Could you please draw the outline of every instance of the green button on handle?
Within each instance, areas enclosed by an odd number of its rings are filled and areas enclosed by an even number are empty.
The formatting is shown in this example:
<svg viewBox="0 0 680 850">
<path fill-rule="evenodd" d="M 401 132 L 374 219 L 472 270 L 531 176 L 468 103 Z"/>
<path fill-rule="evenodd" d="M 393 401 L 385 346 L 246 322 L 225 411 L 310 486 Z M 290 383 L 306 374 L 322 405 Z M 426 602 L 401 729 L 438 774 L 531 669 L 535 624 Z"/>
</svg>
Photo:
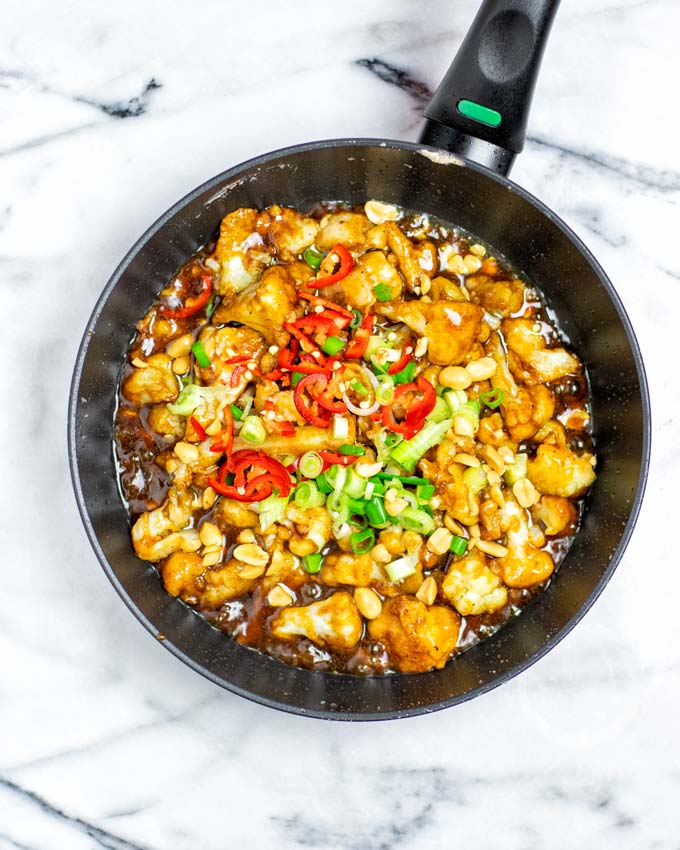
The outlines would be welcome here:
<svg viewBox="0 0 680 850">
<path fill-rule="evenodd" d="M 497 127 L 501 124 L 502 118 L 501 114 L 497 111 L 466 99 L 461 99 L 457 105 L 458 111 L 467 118 L 487 125 L 493 127 Z"/>
</svg>

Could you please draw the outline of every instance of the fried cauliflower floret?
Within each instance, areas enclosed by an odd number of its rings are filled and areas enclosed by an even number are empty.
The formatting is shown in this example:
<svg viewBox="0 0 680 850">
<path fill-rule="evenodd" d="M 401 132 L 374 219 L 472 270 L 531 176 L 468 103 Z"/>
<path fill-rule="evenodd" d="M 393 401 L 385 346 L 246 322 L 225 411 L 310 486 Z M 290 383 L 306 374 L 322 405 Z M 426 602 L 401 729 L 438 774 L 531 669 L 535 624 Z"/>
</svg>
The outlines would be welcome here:
<svg viewBox="0 0 680 850">
<path fill-rule="evenodd" d="M 524 285 L 518 279 L 508 280 L 495 280 L 483 274 L 477 274 L 466 277 L 466 287 L 471 295 L 471 300 L 484 308 L 487 312 L 500 316 L 509 316 L 521 309 L 524 302 Z"/>
<path fill-rule="evenodd" d="M 542 494 L 572 498 L 583 495 L 595 480 L 596 475 L 588 456 L 579 456 L 564 448 L 552 445 L 542 444 L 538 449 L 535 457 L 529 461 L 527 476 L 531 482 Z"/>
<path fill-rule="evenodd" d="M 173 596 L 179 596 L 185 601 L 198 596 L 202 589 L 203 585 L 200 578 L 205 569 L 202 564 L 202 557 L 196 553 L 174 552 L 160 567 L 161 578 L 166 591 Z"/>
<path fill-rule="evenodd" d="M 508 550 L 508 554 L 501 558 L 496 559 L 495 563 L 501 571 L 504 583 L 509 587 L 518 588 L 528 587 L 545 580 L 551 575 L 554 569 L 554 563 L 549 553 L 532 546 L 529 539 L 529 527 L 525 511 L 516 502 L 508 501 L 505 508 L 505 515 L 507 528 L 506 537 L 506 546 Z"/>
<path fill-rule="evenodd" d="M 293 522 L 296 532 L 289 543 L 292 553 L 301 556 L 318 552 L 332 537 L 331 517 L 325 507 L 315 507 L 303 509 L 294 504 L 289 504 L 286 510 L 286 517 Z"/>
<path fill-rule="evenodd" d="M 282 327 L 285 321 L 294 321 L 301 309 L 298 305 L 296 290 L 292 277 L 284 266 L 275 265 L 265 271 L 260 280 L 252 284 L 231 300 L 222 302 L 214 313 L 214 324 L 238 322 L 256 331 L 264 337 L 268 344 L 286 345 L 290 336 Z"/>
<path fill-rule="evenodd" d="M 500 389 L 503 394 L 502 409 L 504 425 L 513 440 L 520 441 L 532 437 L 553 415 L 555 407 L 554 397 L 549 388 L 540 384 L 526 388 L 518 386 L 509 368 L 506 354 L 498 334 L 493 333 L 486 346 L 487 353 L 496 360 L 497 368 L 491 380 L 493 388 Z"/>
<path fill-rule="evenodd" d="M 415 244 L 404 234 L 396 223 L 392 221 L 387 221 L 384 226 L 387 233 L 388 246 L 397 258 L 399 268 L 406 281 L 408 288 L 412 291 L 420 285 L 420 275 L 424 273 L 430 275 L 435 271 L 437 254 L 431 242 L 423 242 Z"/>
<path fill-rule="evenodd" d="M 125 398 L 137 407 L 144 405 L 174 401 L 179 393 L 178 379 L 171 370 L 171 359 L 166 353 L 157 353 L 148 358 L 144 367 L 136 367 L 130 376 L 123 382 L 122 393 Z"/>
<path fill-rule="evenodd" d="M 232 558 L 224 567 L 207 569 L 203 576 L 204 587 L 200 593 L 199 600 L 201 607 L 216 609 L 227 602 L 253 590 L 257 583 L 258 579 L 244 577 L 241 573 L 247 570 L 248 566 Z"/>
<path fill-rule="evenodd" d="M 456 646 L 460 629 L 460 618 L 451 608 L 440 606 L 427 606 L 415 597 L 401 595 L 386 601 L 380 615 L 368 623 L 368 632 L 373 639 L 380 641 L 385 645 L 395 666 L 402 672 L 425 672 L 433 668 L 441 669 Z"/>
<path fill-rule="evenodd" d="M 258 515 L 247 507 L 245 503 L 222 496 L 218 500 L 213 516 L 213 521 L 220 529 L 224 533 L 235 527 L 240 529 L 249 528 L 253 528 L 259 526 L 259 520 Z"/>
<path fill-rule="evenodd" d="M 238 364 L 228 364 L 227 361 L 237 356 L 247 357 L 257 363 L 267 347 L 260 333 L 248 327 L 230 327 L 216 328 L 212 326 L 207 326 L 201 331 L 199 338 L 205 349 L 207 355 L 211 362 L 210 366 L 205 369 L 196 364 L 196 372 L 202 382 L 207 385 L 219 383 L 225 386 L 231 386 L 232 375 Z"/>
<path fill-rule="evenodd" d="M 131 532 L 133 546 L 138 557 L 144 560 L 154 562 L 159 561 L 177 551 L 193 552 L 201 547 L 198 532 L 194 529 L 185 529 L 191 519 L 193 512 L 198 506 L 196 496 L 190 491 L 180 493 L 175 487 L 170 487 L 166 500 L 162 505 L 151 511 L 143 513 L 136 521 Z"/>
<path fill-rule="evenodd" d="M 458 283 L 442 276 L 432 278 L 430 296 L 433 301 L 468 301 Z"/>
<path fill-rule="evenodd" d="M 184 418 L 170 412 L 166 404 L 160 404 L 152 407 L 149 411 L 148 420 L 150 429 L 157 433 L 167 437 L 175 438 L 179 439 L 185 434 L 185 422 Z"/>
<path fill-rule="evenodd" d="M 345 651 L 352 649 L 360 639 L 362 631 L 362 619 L 349 592 L 338 591 L 326 599 L 304 606 L 281 608 L 271 621 L 271 630 L 274 637 L 284 640 L 305 637 L 320 646 L 334 650 Z"/>
<path fill-rule="evenodd" d="M 479 499 L 477 494 L 472 492 L 464 482 L 463 477 L 466 467 L 452 459 L 460 450 L 451 440 L 445 439 L 437 448 L 435 462 L 425 460 L 421 461 L 421 467 L 425 476 L 435 484 L 437 495 L 440 499 L 441 508 L 453 516 L 457 520 L 466 525 L 471 525 L 477 522 L 479 517 Z"/>
<path fill-rule="evenodd" d="M 479 306 L 466 302 L 441 301 L 428 303 L 418 300 L 407 301 L 409 302 L 376 304 L 376 312 L 394 321 L 403 322 L 420 336 L 425 336 L 428 340 L 428 357 L 431 363 L 438 365 L 454 365 L 463 362 L 481 332 L 483 312 Z"/>
<path fill-rule="evenodd" d="M 377 300 L 375 294 L 375 287 L 380 284 L 389 285 L 392 295 L 392 300 L 400 297 L 402 290 L 402 279 L 398 271 L 390 264 L 382 251 L 369 251 L 361 256 L 352 270 L 342 281 L 335 285 L 325 288 L 324 296 L 340 304 L 349 306 L 367 312 Z"/>
<path fill-rule="evenodd" d="M 307 451 L 332 450 L 345 443 L 351 443 L 355 441 L 356 426 L 355 417 L 350 417 L 349 422 L 349 433 L 346 438 L 335 436 L 333 426 L 324 429 L 316 426 L 302 426 L 297 428 L 294 435 L 288 436 L 273 434 L 269 434 L 259 448 L 269 454 L 277 456 L 288 454 L 301 455 Z M 251 444 L 238 437 L 234 439 L 234 450 L 253 448 Z"/>
<path fill-rule="evenodd" d="M 285 262 L 291 262 L 308 247 L 313 244 L 320 226 L 317 221 L 293 209 L 274 206 L 267 209 L 271 219 L 269 230 L 270 237 L 277 251 L 278 257 Z"/>
<path fill-rule="evenodd" d="M 271 262 L 271 256 L 267 249 L 262 235 L 258 230 L 258 226 L 261 222 L 261 214 L 257 209 L 239 208 L 222 219 L 219 236 L 213 257 L 220 265 L 220 272 L 213 286 L 218 294 L 228 299 L 245 289 L 256 281 L 265 267 Z"/>
<path fill-rule="evenodd" d="M 276 585 L 281 583 L 294 591 L 298 590 L 309 578 L 301 566 L 299 558 L 294 557 L 285 547 L 285 543 L 282 541 L 277 543 L 271 557 L 271 562 L 262 580 L 262 588 L 265 595 Z"/>
<path fill-rule="evenodd" d="M 504 607 L 507 602 L 507 591 L 498 578 L 489 568 L 485 557 L 482 553 L 474 551 L 451 564 L 441 588 L 443 593 L 461 615 L 466 616 L 492 613 Z"/>
<path fill-rule="evenodd" d="M 344 211 L 330 214 L 316 236 L 316 246 L 322 251 L 330 251 L 335 244 L 342 243 L 349 251 L 359 251 L 365 248 L 367 231 L 371 228 L 371 224 L 364 214 Z"/>
<path fill-rule="evenodd" d="M 325 557 L 320 575 L 322 582 L 330 586 L 344 585 L 368 587 L 388 580 L 383 568 L 373 560 L 370 553 L 359 555 L 348 552 L 335 552 Z"/>
<path fill-rule="evenodd" d="M 534 324 L 530 319 L 517 318 L 504 320 L 501 327 L 509 350 L 508 359 L 510 368 L 517 379 L 529 385 L 553 381 L 568 375 L 576 374 L 580 369 L 580 360 L 561 347 L 547 348 L 545 340 L 539 331 L 534 330 Z"/>
<path fill-rule="evenodd" d="M 544 495 L 530 510 L 534 519 L 542 523 L 546 535 L 554 537 L 570 533 L 574 530 L 578 515 L 575 505 L 567 499 L 559 496 Z"/>
</svg>

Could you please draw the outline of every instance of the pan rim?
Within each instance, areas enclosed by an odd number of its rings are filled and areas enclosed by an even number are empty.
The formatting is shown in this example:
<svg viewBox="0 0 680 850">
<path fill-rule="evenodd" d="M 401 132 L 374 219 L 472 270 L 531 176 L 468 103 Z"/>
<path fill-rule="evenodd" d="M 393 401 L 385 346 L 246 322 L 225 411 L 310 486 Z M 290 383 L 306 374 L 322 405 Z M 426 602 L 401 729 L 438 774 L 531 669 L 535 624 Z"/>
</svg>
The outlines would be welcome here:
<svg viewBox="0 0 680 850">
<path fill-rule="evenodd" d="M 422 143 L 374 138 L 337 138 L 288 146 L 251 158 L 224 171 L 191 190 L 160 215 L 135 242 L 115 268 L 98 298 L 87 322 L 79 345 L 69 391 L 67 438 L 70 476 L 79 513 L 89 541 L 109 581 L 133 615 L 152 636 L 158 639 L 158 630 L 136 604 L 116 575 L 101 546 L 91 521 L 81 483 L 77 443 L 78 399 L 83 370 L 94 328 L 119 280 L 138 253 L 183 207 L 201 195 L 248 171 L 281 158 L 323 148 L 390 148 L 422 154 L 443 164 L 468 168 L 516 193 L 540 212 L 570 241 L 596 273 L 615 309 L 630 345 L 640 390 L 643 429 L 639 474 L 627 522 L 608 564 L 593 589 L 579 608 L 543 645 L 511 668 L 469 691 L 430 704 L 386 711 L 355 712 L 342 710 L 302 708 L 246 690 L 208 670 L 168 639 L 162 641 L 164 647 L 190 668 L 215 684 L 239 696 L 261 705 L 291 714 L 318 719 L 355 722 L 399 719 L 433 713 L 470 700 L 504 684 L 534 664 L 553 648 L 577 625 L 598 599 L 621 560 L 637 522 L 647 483 L 651 449 L 651 407 L 646 373 L 637 337 L 621 299 L 605 272 L 588 247 L 554 211 L 521 186 L 477 163 Z M 329 675 L 313 671 L 306 671 L 311 677 Z"/>
</svg>

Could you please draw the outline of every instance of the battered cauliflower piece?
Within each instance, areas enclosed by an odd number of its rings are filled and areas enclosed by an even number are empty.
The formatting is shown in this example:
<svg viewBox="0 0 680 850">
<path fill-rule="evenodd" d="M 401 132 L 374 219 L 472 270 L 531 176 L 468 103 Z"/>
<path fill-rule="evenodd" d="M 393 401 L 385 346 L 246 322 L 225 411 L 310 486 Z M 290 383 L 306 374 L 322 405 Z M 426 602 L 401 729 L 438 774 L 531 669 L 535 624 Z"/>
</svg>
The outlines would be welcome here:
<svg viewBox="0 0 680 850">
<path fill-rule="evenodd" d="M 198 376 L 204 384 L 209 385 L 219 383 L 225 386 L 231 386 L 232 375 L 238 364 L 227 364 L 226 361 L 237 356 L 245 356 L 259 364 L 259 360 L 266 349 L 265 343 L 260 333 L 248 327 L 230 327 L 216 328 L 212 326 L 206 326 L 200 334 L 199 338 L 211 362 L 210 367 L 202 368 L 196 363 L 195 368 Z M 240 383 L 247 383 L 246 379 L 242 377 Z"/>
<path fill-rule="evenodd" d="M 520 280 L 495 280 L 483 274 L 476 274 L 466 277 L 466 288 L 470 291 L 472 301 L 482 306 L 487 312 L 495 315 L 508 317 L 520 310 L 524 302 L 524 286 Z"/>
<path fill-rule="evenodd" d="M 214 283 L 215 292 L 228 299 L 247 288 L 259 278 L 262 271 L 273 260 L 257 227 L 261 222 L 261 214 L 257 209 L 239 208 L 222 219 L 219 236 L 213 257 L 220 265 L 220 272 Z"/>
<path fill-rule="evenodd" d="M 478 306 L 466 301 L 462 302 L 441 301 L 428 303 L 420 300 L 414 300 L 406 302 L 396 303 L 391 302 L 376 305 L 376 312 L 394 321 L 403 322 L 420 336 L 425 336 L 428 340 L 428 357 L 431 363 L 438 365 L 449 365 L 462 363 L 480 334 L 482 324 L 483 310 Z"/>
<path fill-rule="evenodd" d="M 567 449 L 554 445 L 542 444 L 538 449 L 535 457 L 529 461 L 527 476 L 538 491 L 543 494 L 573 498 L 583 495 L 595 480 L 596 475 L 588 456 L 578 456 Z"/>
<path fill-rule="evenodd" d="M 325 288 L 324 296 L 340 304 L 349 306 L 367 312 L 377 301 L 374 290 L 375 286 L 382 284 L 389 286 L 392 293 L 392 299 L 398 299 L 401 295 L 403 284 L 399 272 L 390 264 L 382 251 L 371 251 L 361 256 L 352 270 L 344 279 L 337 284 Z"/>
<path fill-rule="evenodd" d="M 187 552 L 195 552 L 201 545 L 196 529 L 185 529 L 192 517 L 193 512 L 200 504 L 195 494 L 190 491 L 180 492 L 174 487 L 170 487 L 165 502 L 156 509 L 143 513 L 134 524 L 131 534 L 134 549 L 139 558 L 146 561 L 157 562 L 178 551 Z"/>
<path fill-rule="evenodd" d="M 509 368 L 507 356 L 499 335 L 492 334 L 486 347 L 487 354 L 496 360 L 497 368 L 491 379 L 492 387 L 502 390 L 503 396 L 501 407 L 505 427 L 513 440 L 520 441 L 530 438 L 553 416 L 555 405 L 554 397 L 548 388 L 540 384 L 526 388 L 518 386 Z"/>
<path fill-rule="evenodd" d="M 166 437 L 179 439 L 185 434 L 185 422 L 184 418 L 170 412 L 166 404 L 161 404 L 152 407 L 149 411 L 148 418 L 149 428 L 153 431 Z"/>
<path fill-rule="evenodd" d="M 348 591 L 338 591 L 326 599 L 304 606 L 295 607 L 289 606 L 280 609 L 271 621 L 271 631 L 274 637 L 284 640 L 289 640 L 304 636 L 321 647 L 339 651 L 350 651 L 358 642 L 362 633 L 362 619 Z"/>
<path fill-rule="evenodd" d="M 441 588 L 443 593 L 461 615 L 466 616 L 492 613 L 504 607 L 507 602 L 507 591 L 498 577 L 489 569 L 485 556 L 479 552 L 474 550 L 469 554 L 451 564 Z"/>
<path fill-rule="evenodd" d="M 317 221 L 293 209 L 274 206 L 267 209 L 271 219 L 269 230 L 270 237 L 277 251 L 278 257 L 285 262 L 291 262 L 308 247 L 313 244 L 320 226 Z"/>
<path fill-rule="evenodd" d="M 574 530 L 578 515 L 575 505 L 564 497 L 544 495 L 531 509 L 532 516 L 543 524 L 545 535 L 555 537 L 560 536 L 565 533 L 570 533 Z"/>
<path fill-rule="evenodd" d="M 355 440 L 356 424 L 353 416 L 349 420 L 349 434 L 346 438 L 334 436 L 333 425 L 326 429 L 314 426 L 302 426 L 297 428 L 294 435 L 289 436 L 269 434 L 259 448 L 269 454 L 279 456 L 287 454 L 300 455 L 307 451 L 332 450 L 345 443 L 352 444 Z M 252 444 L 236 437 L 234 441 L 234 450 L 252 448 Z"/>
<path fill-rule="evenodd" d="M 407 673 L 425 672 L 433 668 L 440 669 L 444 667 L 451 653 L 457 645 L 460 628 L 460 616 L 449 607 L 437 606 L 428 606 L 413 596 L 401 595 L 386 601 L 379 616 L 368 622 L 368 632 L 372 638 L 384 644 L 398 670 Z"/>
<path fill-rule="evenodd" d="M 435 484 L 437 497 L 439 495 L 441 508 L 453 516 L 456 520 L 470 526 L 479 520 L 479 496 L 468 488 L 463 479 L 466 467 L 452 459 L 461 450 L 450 440 L 444 439 L 437 448 L 435 463 L 425 460 L 421 461 L 421 467 L 424 475 Z"/>
<path fill-rule="evenodd" d="M 166 591 L 174 597 L 180 596 L 184 601 L 197 598 L 203 586 L 200 577 L 205 570 L 202 564 L 202 557 L 195 553 L 175 552 L 161 565 L 160 570 L 161 578 Z"/>
<path fill-rule="evenodd" d="M 436 276 L 432 281 L 430 296 L 434 301 L 468 301 L 458 283 L 442 276 Z"/>
<path fill-rule="evenodd" d="M 136 406 L 161 403 L 174 401 L 179 393 L 179 383 L 171 368 L 171 359 L 166 353 L 158 353 L 149 357 L 144 367 L 136 367 L 130 376 L 123 383 L 122 392 L 126 399 Z"/>
<path fill-rule="evenodd" d="M 311 507 L 303 510 L 293 503 L 288 505 L 286 511 L 286 517 L 294 523 L 296 534 L 291 540 L 292 550 L 296 555 L 295 543 L 300 544 L 303 539 L 316 547 L 311 552 L 300 552 L 299 554 L 309 554 L 320 551 L 332 537 L 332 529 L 331 518 L 325 507 Z"/>
<path fill-rule="evenodd" d="M 299 589 L 309 578 L 308 574 L 302 569 L 299 559 L 294 557 L 281 542 L 276 545 L 271 557 L 271 562 L 261 582 L 264 595 L 267 595 L 276 584 L 282 583 L 287 587 L 295 591 Z"/>
<path fill-rule="evenodd" d="M 395 222 L 389 221 L 384 224 L 387 235 L 388 246 L 397 258 L 400 270 L 404 277 L 411 292 L 420 285 L 420 275 L 424 273 L 430 275 L 435 271 L 437 253 L 432 243 L 426 242 L 415 244 L 408 239 Z"/>
<path fill-rule="evenodd" d="M 268 344 L 286 345 L 290 336 L 282 327 L 284 322 L 294 321 L 301 309 L 298 305 L 296 291 L 292 277 L 284 266 L 275 265 L 266 270 L 259 281 L 250 285 L 234 298 L 228 301 L 223 301 L 215 312 L 213 320 L 215 324 L 238 322 L 256 331 L 266 339 Z"/>
<path fill-rule="evenodd" d="M 227 533 L 234 527 L 242 529 L 247 528 L 254 528 L 260 525 L 258 515 L 247 507 L 245 503 L 227 497 L 221 496 L 218 500 L 216 507 L 213 514 L 213 521 L 220 529 L 223 533 Z"/>
<path fill-rule="evenodd" d="M 244 578 L 241 574 L 248 566 L 232 558 L 225 566 L 219 568 L 207 569 L 203 576 L 204 587 L 199 596 L 200 607 L 206 608 L 217 609 L 227 602 L 253 590 L 259 579 Z"/>
<path fill-rule="evenodd" d="M 553 381 L 568 375 L 577 374 L 580 370 L 580 360 L 561 347 L 547 348 L 546 343 L 541 333 L 534 330 L 534 324 L 530 319 L 517 318 L 504 320 L 501 327 L 509 349 L 508 360 L 510 368 L 517 379 L 529 385 Z"/>
<path fill-rule="evenodd" d="M 362 251 L 366 246 L 366 233 L 372 226 L 368 219 L 363 214 L 344 211 L 330 214 L 316 236 L 316 246 L 322 251 L 330 251 L 335 244 L 341 243 L 350 251 Z"/>
<path fill-rule="evenodd" d="M 388 581 L 383 568 L 372 559 L 370 553 L 359 555 L 348 552 L 334 552 L 325 558 L 321 569 L 320 576 L 323 583 L 330 586 L 345 585 L 367 587 Z"/>
<path fill-rule="evenodd" d="M 504 583 L 509 587 L 518 588 L 528 587 L 546 580 L 552 573 L 554 569 L 554 563 L 549 553 L 532 546 L 529 541 L 529 528 L 525 511 L 516 502 L 508 501 L 505 508 L 505 517 L 507 526 L 506 543 L 508 554 L 501 558 L 496 559 L 495 563 L 501 571 Z"/>
</svg>

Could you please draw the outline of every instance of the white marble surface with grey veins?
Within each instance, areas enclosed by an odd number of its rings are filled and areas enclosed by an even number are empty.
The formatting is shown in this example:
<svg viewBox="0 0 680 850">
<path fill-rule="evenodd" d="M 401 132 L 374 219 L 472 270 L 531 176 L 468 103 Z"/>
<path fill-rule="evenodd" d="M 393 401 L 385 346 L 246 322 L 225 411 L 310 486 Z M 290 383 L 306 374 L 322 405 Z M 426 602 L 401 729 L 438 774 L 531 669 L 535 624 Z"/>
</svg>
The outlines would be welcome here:
<svg viewBox="0 0 680 850">
<path fill-rule="evenodd" d="M 120 0 L 113 4 L 24 0 L 3 5 L 0 45 L 0 295 L 3 363 L 0 661 L 0 850 L 214 850 L 246 846 L 254 850 L 424 850 L 479 845 L 487 850 L 678 849 L 680 845 L 680 585 L 678 473 L 680 239 L 677 86 L 680 75 L 680 5 L 674 0 L 571 0 L 562 4 L 544 62 L 525 148 L 512 177 L 552 206 L 595 252 L 614 282 L 635 325 L 648 368 L 654 413 L 654 443 L 649 491 L 627 553 L 601 599 L 571 635 L 528 672 L 479 699 L 436 715 L 379 724 L 335 724 L 276 713 L 224 692 L 183 666 L 146 633 L 123 606 L 96 562 L 78 518 L 69 480 L 65 441 L 67 392 L 80 335 L 98 294 L 118 261 L 149 223 L 195 185 L 247 157 L 304 140 L 356 135 L 415 139 L 422 104 L 445 70 L 478 4 L 472 0 L 346 0 L 342 3 Z"/>
</svg>

